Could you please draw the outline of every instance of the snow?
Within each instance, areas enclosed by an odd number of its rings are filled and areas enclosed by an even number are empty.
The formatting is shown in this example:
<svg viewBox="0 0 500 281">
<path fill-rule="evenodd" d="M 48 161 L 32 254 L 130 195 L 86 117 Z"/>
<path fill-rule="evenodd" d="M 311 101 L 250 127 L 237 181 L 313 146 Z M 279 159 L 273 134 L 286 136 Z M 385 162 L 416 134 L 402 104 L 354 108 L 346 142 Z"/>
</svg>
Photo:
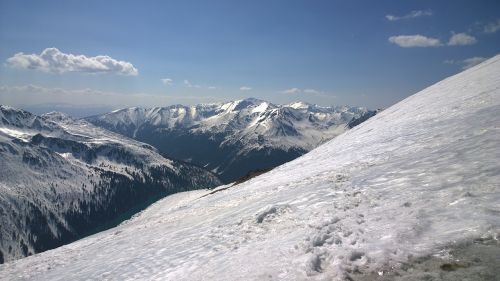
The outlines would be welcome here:
<svg viewBox="0 0 500 281">
<path fill-rule="evenodd" d="M 262 103 L 253 109 L 252 110 L 251 112 L 253 113 L 257 113 L 264 112 L 266 109 L 267 111 L 268 105 L 269 107 L 268 103 L 264 102 Z"/>
<path fill-rule="evenodd" d="M 10 128 L 0 128 L 0 132 L 5 134 L 14 138 L 18 138 L 24 141 L 28 141 L 34 134 L 29 134 L 28 132 L 20 130 L 18 130 Z"/>
<path fill-rule="evenodd" d="M 58 154 L 62 157 L 66 159 L 71 158 L 72 158 L 72 154 L 70 153 L 56 153 Z"/>
<path fill-rule="evenodd" d="M 240 154 L 244 154 L 252 151 L 270 148 L 286 151 L 293 149 L 303 151 L 308 151 L 345 131 L 345 126 L 353 117 L 358 117 L 368 110 L 364 108 L 344 107 L 321 107 L 300 102 L 287 105 L 277 105 L 253 98 L 242 99 L 225 103 L 201 104 L 194 106 L 185 106 L 179 105 L 146 109 L 136 108 L 131 108 L 87 118 L 87 120 L 97 125 L 113 131 L 121 133 L 133 138 L 142 139 L 136 133 L 143 129 L 157 131 L 184 130 L 189 135 L 209 134 L 216 136 L 223 135 L 222 146 L 237 146 Z M 296 131 L 295 135 L 289 135 L 285 137 L 280 133 L 284 127 L 291 128 Z M 197 163 L 203 165 L 206 163 Z"/>
<path fill-rule="evenodd" d="M 308 105 L 307 103 L 298 101 L 299 102 L 294 102 L 287 105 L 290 107 L 296 109 L 307 109 L 309 107 L 309 103 Z"/>
<path fill-rule="evenodd" d="M 478 238 L 498 240 L 500 235 L 500 152 L 499 148 L 500 134 L 500 55 L 486 62 L 440 82 L 400 102 L 360 125 L 299 158 L 242 184 L 217 191 L 195 191 L 173 195 L 159 201 L 135 217 L 117 227 L 53 250 L 0 266 L 0 279 L 9 280 L 243 280 L 344 280 L 353 275 L 367 273 L 382 275 L 413 258 L 432 255 L 442 259 L 451 246 Z"/>
<path fill-rule="evenodd" d="M 241 102 L 243 101 L 241 100 L 237 100 L 235 101 L 229 102 L 222 105 L 221 108 L 222 110 L 226 112 L 230 112 L 234 110 L 237 105 Z"/>
</svg>

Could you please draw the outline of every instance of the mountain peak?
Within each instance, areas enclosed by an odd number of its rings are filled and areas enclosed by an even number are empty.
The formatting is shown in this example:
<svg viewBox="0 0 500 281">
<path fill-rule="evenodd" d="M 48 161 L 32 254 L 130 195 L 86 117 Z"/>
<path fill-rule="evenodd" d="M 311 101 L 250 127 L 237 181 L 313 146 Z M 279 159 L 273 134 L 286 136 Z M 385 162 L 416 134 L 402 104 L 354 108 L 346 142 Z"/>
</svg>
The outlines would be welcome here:
<svg viewBox="0 0 500 281">
<path fill-rule="evenodd" d="M 249 97 L 242 100 L 244 101 L 255 104 L 261 104 L 263 102 L 267 102 L 267 101 L 260 99 L 252 97 Z"/>
<path fill-rule="evenodd" d="M 268 103 L 266 101 L 254 98 L 248 98 L 244 99 L 231 101 L 224 103 L 220 106 L 221 109 L 227 112 L 240 111 L 245 109 L 257 107 L 263 103 Z"/>
<path fill-rule="evenodd" d="M 67 120 L 74 120 L 74 118 L 67 114 L 62 112 L 56 111 L 51 111 L 53 112 L 46 113 L 40 116 L 48 120 L 50 120 L 56 122 Z"/>
<path fill-rule="evenodd" d="M 19 128 L 34 129 L 47 129 L 51 130 L 54 126 L 54 125 L 47 123 L 44 119 L 25 110 L 3 105 L 0 105 L 0 125 L 6 126 L 10 126 Z"/>
<path fill-rule="evenodd" d="M 311 104 L 301 101 L 295 101 L 297 102 L 293 102 L 286 105 L 286 107 L 290 107 L 296 109 L 308 109 L 311 105 Z"/>
<path fill-rule="evenodd" d="M 364 112 L 357 109 L 344 108 L 340 111 L 333 107 L 320 108 L 303 103 L 296 103 L 296 108 L 285 105 L 275 105 L 267 101 L 255 98 L 247 98 L 224 103 L 202 104 L 191 106 L 174 105 L 168 107 L 144 109 L 138 113 L 133 109 L 124 112 L 120 111 L 87 118 L 89 122 L 110 130 L 148 143 L 158 148 L 161 152 L 179 159 L 192 162 L 216 172 L 226 181 L 235 180 L 253 169 L 274 167 L 297 157 L 345 131 L 347 123 L 353 119 L 361 116 Z M 251 157 L 252 161 L 244 161 L 245 157 Z"/>
<path fill-rule="evenodd" d="M 0 114 L 2 114 L 4 116 L 9 116 L 14 115 L 18 116 L 21 115 L 25 117 L 34 116 L 33 114 L 29 112 L 22 109 L 13 107 L 6 105 L 0 105 Z"/>
</svg>

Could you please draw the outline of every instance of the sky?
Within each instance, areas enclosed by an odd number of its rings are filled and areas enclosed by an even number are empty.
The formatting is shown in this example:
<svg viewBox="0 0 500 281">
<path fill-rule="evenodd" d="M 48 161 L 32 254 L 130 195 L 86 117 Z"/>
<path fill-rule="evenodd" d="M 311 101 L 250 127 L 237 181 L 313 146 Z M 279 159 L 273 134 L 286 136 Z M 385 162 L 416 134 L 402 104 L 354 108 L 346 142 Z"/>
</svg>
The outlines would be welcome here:
<svg viewBox="0 0 500 281">
<path fill-rule="evenodd" d="M 302 101 L 324 105 L 353 105 L 371 108 L 385 108 L 436 82 L 500 53 L 500 0 L 402 1 L 313 0 L 217 1 L 71 1 L 0 1 L 0 104 L 45 111 L 72 108 L 81 115 L 130 106 L 164 106 L 174 104 L 191 104 L 224 101 L 255 97 L 282 104 L 294 101 Z"/>
</svg>

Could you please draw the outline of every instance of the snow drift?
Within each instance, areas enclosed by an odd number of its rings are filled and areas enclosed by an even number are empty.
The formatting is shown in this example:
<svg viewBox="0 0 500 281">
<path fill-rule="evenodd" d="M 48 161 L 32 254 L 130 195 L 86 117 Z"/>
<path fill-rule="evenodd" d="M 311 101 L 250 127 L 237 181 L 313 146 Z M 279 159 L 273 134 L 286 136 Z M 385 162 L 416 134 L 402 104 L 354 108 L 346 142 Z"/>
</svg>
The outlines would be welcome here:
<svg viewBox="0 0 500 281">
<path fill-rule="evenodd" d="M 497 243 L 500 232 L 500 75 L 500 55 L 486 62 L 440 82 L 396 104 L 360 125 L 301 157 L 242 184 L 208 195 L 208 191 L 193 191 L 170 196 L 156 203 L 139 215 L 117 227 L 54 250 L 3 265 L 0 276 L 5 279 L 70 280 L 96 279 L 131 280 L 135 279 L 158 280 L 354 280 L 368 274 L 383 275 L 415 258 L 436 255 L 442 258 L 455 245 L 476 239 Z"/>
</svg>

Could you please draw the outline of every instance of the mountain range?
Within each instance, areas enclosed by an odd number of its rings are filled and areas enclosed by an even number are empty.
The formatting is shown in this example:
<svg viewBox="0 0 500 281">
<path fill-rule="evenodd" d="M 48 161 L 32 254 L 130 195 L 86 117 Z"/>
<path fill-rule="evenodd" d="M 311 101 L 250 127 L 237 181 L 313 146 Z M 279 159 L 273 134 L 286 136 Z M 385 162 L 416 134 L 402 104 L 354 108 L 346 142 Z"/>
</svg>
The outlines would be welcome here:
<svg viewBox="0 0 500 281">
<path fill-rule="evenodd" d="M 160 155 L 156 149 L 151 146 L 99 128 L 83 120 L 74 119 L 66 115 L 55 112 L 38 116 L 25 111 L 6 106 L 0 106 L 0 262 L 26 256 L 56 247 L 117 224 L 151 203 L 171 193 L 193 189 L 213 187 L 221 184 L 217 176 L 205 170 L 186 163 L 168 159 Z"/>
<path fill-rule="evenodd" d="M 105 114 L 85 118 L 85 120 L 108 130 L 116 132 L 156 147 L 163 155 L 198 165 L 214 172 L 225 182 L 232 182 L 252 171 L 271 168 L 292 160 L 349 129 L 348 123 L 356 119 L 360 123 L 360 117 L 370 118 L 366 113 L 371 112 L 373 116 L 376 111 L 369 111 L 365 108 L 344 106 L 326 107 L 299 102 L 283 105 L 277 105 L 263 100 L 250 98 L 224 103 L 202 104 L 191 106 L 175 105 L 166 107 L 144 108 L 135 107 L 118 110 Z"/>
</svg>

